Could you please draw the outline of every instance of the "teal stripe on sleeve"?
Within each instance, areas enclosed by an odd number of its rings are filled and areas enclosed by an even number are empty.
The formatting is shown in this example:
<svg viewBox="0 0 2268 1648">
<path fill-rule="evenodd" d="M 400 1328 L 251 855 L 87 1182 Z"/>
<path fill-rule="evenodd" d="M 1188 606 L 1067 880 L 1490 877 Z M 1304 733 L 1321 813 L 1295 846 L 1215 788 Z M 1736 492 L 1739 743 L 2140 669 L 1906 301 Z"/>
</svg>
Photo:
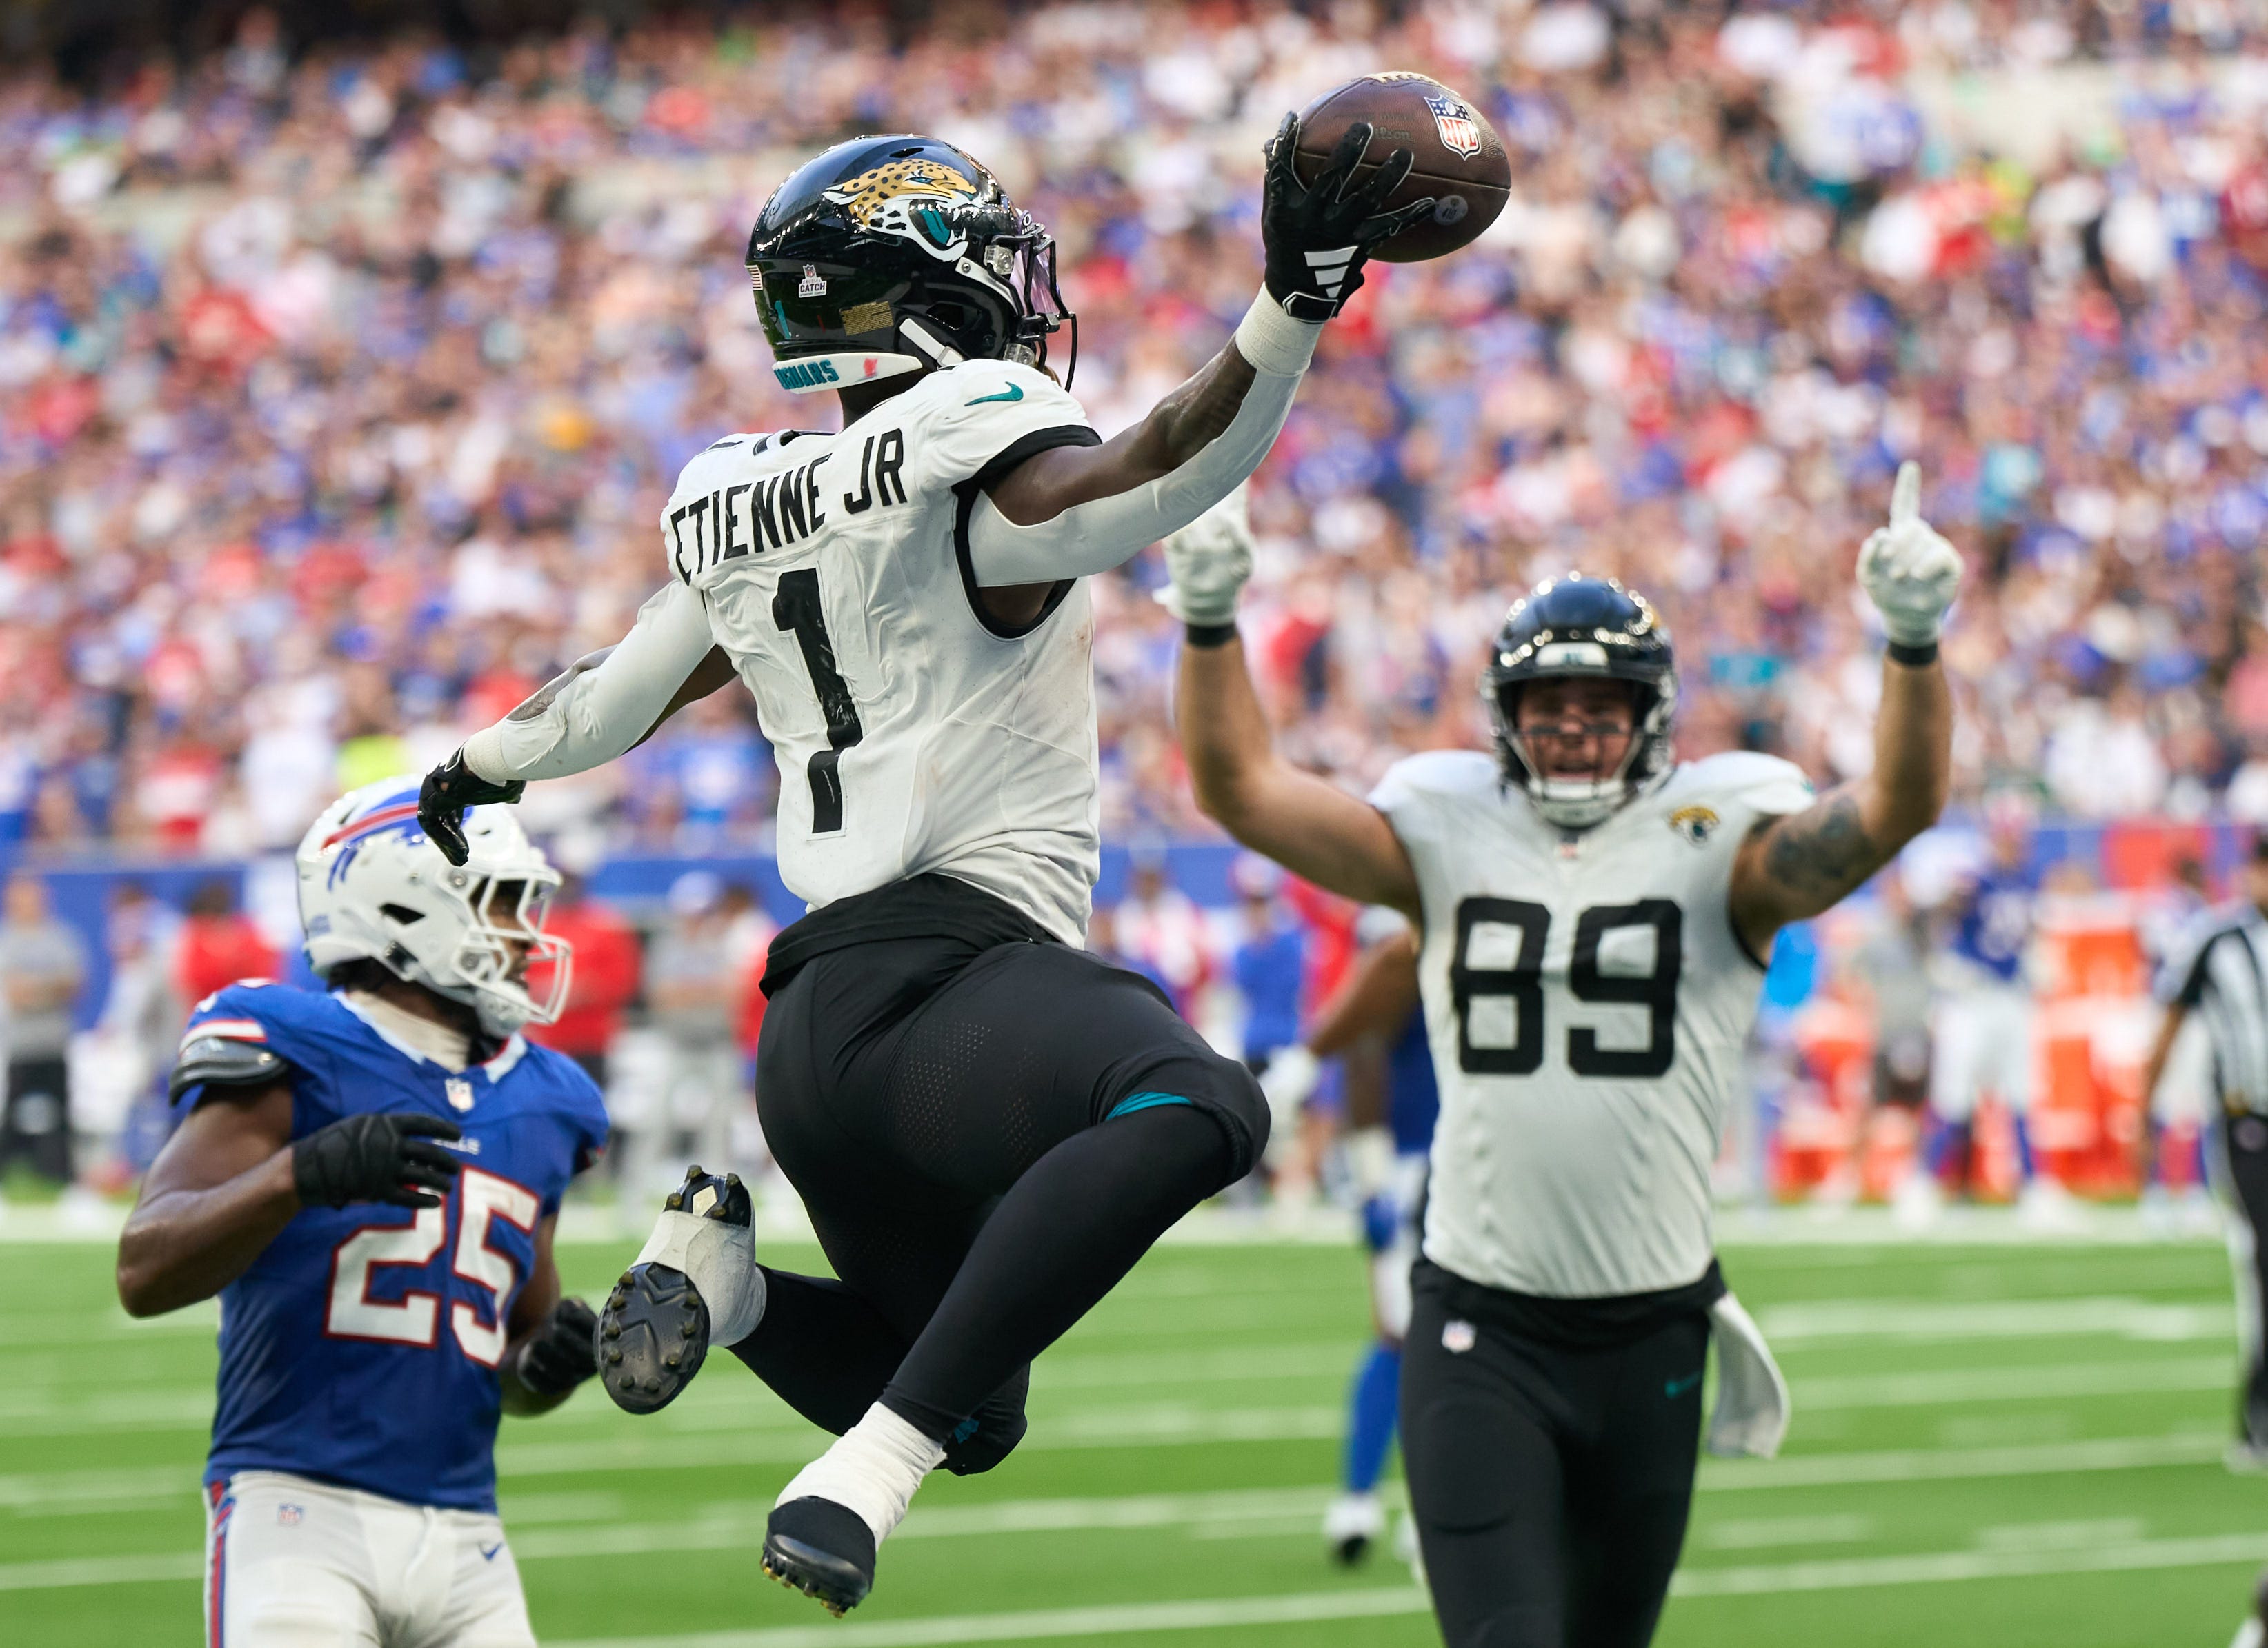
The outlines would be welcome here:
<svg viewBox="0 0 2268 1648">
<path fill-rule="evenodd" d="M 1119 1101 L 1106 1114 L 1106 1121 L 1151 1108 L 1170 1106 L 1190 1106 L 1193 1101 L 1184 1096 L 1161 1092 L 1153 1091 L 1136 1093 Z"/>
</svg>

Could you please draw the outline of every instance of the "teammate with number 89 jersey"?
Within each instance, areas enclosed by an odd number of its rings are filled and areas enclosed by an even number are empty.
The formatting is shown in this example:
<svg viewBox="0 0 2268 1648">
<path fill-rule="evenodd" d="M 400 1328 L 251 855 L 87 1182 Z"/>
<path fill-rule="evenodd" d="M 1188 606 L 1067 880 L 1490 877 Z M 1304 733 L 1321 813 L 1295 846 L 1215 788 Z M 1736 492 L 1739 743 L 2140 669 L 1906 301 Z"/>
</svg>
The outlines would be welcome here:
<svg viewBox="0 0 2268 1648">
<path fill-rule="evenodd" d="M 1709 1173 L 1758 1005 L 1764 965 L 1734 929 L 1727 903 L 1734 859 L 1757 822 L 1804 811 L 1815 798 L 1800 769 L 1771 756 L 1728 753 L 1682 767 L 1594 828 L 1568 835 L 1505 793 L 1498 762 L 1480 752 L 1438 751 L 1399 762 L 1370 797 L 1405 848 L 1423 899 L 1422 995 L 1442 1097 L 1425 1251 L 1455 1274 L 1498 1288 L 1565 1299 L 1632 1294 L 1690 1284 L 1712 1258 Z"/>
<path fill-rule="evenodd" d="M 1512 605 L 1481 678 L 1496 750 L 1421 754 L 1392 769 L 1366 806 L 1278 754 L 1229 617 L 1249 558 L 1248 529 L 1226 509 L 1167 541 L 1174 588 L 1211 597 L 1186 632 L 1176 712 L 1199 804 L 1241 842 L 1336 893 L 1402 910 L 1423 927 L 1417 975 L 1441 1094 L 1400 1396 L 1404 1461 L 1431 1594 L 1448 1648 L 1636 1648 L 1652 1638 L 1682 1544 L 1694 1475 L 1706 1347 L 1717 1344 L 1719 1400 L 1708 1432 L 1712 1451 L 1773 1453 L 1786 1426 L 1786 1387 L 1712 1256 L 1708 1178 L 1774 934 L 1850 894 L 1937 816 L 1949 780 L 1951 712 L 1936 636 L 1959 579 L 1959 556 L 1920 517 L 1918 468 L 1906 464 L 1893 488 L 1889 523 L 1860 549 L 1859 573 L 1888 640 L 1873 771 L 1820 798 L 1787 762 L 1749 754 L 1674 764 L 1669 735 L 1678 688 L 1672 643 L 1649 604 L 1616 582 L 1573 575 L 1540 584 Z"/>
</svg>

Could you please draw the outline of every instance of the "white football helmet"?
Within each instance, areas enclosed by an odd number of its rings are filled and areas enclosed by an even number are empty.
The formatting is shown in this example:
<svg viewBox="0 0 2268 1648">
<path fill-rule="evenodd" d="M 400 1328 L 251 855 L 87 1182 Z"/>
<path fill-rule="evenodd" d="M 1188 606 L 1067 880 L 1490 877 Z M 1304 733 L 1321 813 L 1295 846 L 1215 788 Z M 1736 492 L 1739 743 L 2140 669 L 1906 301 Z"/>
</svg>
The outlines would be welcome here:
<svg viewBox="0 0 2268 1648">
<path fill-rule="evenodd" d="M 309 966 L 321 978 L 350 959 L 373 959 L 395 975 L 475 1009 L 484 1033 L 505 1038 L 527 1023 L 550 1023 L 563 1005 L 571 981 L 571 945 L 541 930 L 560 878 L 504 805 L 469 808 L 463 826 L 471 853 L 464 866 L 452 866 L 422 831 L 417 816 L 419 779 L 404 776 L 366 785 L 333 802 L 312 825 L 296 852 L 299 908 Z M 540 964 L 549 973 L 541 1000 L 531 994 L 526 975 Z"/>
</svg>

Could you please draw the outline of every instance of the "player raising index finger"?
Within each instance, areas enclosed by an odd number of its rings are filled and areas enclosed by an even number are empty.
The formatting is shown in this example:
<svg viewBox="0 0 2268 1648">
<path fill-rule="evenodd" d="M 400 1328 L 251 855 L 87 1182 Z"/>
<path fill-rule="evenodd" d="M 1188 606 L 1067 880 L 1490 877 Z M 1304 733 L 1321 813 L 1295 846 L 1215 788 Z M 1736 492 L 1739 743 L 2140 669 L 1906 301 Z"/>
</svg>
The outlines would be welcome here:
<svg viewBox="0 0 2268 1648">
<path fill-rule="evenodd" d="M 1401 1421 L 1411 1503 L 1437 1612 L 1450 1648 L 1567 1639 L 1632 1645 L 1650 1639 L 1683 1540 L 1701 1421 L 1702 1360 L 1714 1328 L 1721 1373 L 1712 1448 L 1771 1453 L 1786 1426 L 1786 1389 L 1752 1324 L 1727 1291 L 1712 1253 L 1709 1178 L 1773 935 L 1855 889 L 1937 816 L 1948 789 L 1951 714 L 1936 637 L 1960 578 L 1958 555 L 1919 516 L 1918 468 L 1898 475 L 1889 525 L 1867 540 L 1857 570 L 1888 638 L 1873 772 L 1819 798 L 1789 762 L 1744 753 L 1676 764 L 1669 747 L 1678 682 L 1671 639 L 1646 601 L 1610 581 L 1572 576 L 1541 584 L 1512 606 L 1482 678 L 1497 748 L 1421 754 L 1393 767 L 1366 802 L 1292 767 L 1275 751 L 1234 629 L 1234 600 L 1251 564 L 1248 536 L 1233 504 L 1168 542 L 1169 605 L 1186 623 L 1176 717 L 1199 803 L 1241 842 L 1333 891 L 1402 909 L 1419 921 L 1418 982 L 1441 1096 L 1403 1365 Z M 1613 1554 L 1608 1564 L 1568 1563 L 1567 1552 Z"/>
</svg>

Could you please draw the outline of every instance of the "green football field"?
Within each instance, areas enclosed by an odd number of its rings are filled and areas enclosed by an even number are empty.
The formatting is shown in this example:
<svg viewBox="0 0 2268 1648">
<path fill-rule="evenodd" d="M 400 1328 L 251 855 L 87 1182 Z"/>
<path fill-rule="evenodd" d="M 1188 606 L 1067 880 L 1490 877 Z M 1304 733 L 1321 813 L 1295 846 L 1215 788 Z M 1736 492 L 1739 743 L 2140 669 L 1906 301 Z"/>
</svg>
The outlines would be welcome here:
<svg viewBox="0 0 2268 1648">
<path fill-rule="evenodd" d="M 589 1388 L 553 1416 L 504 1423 L 502 1506 L 546 1643 L 685 1648 L 1074 1642 L 1090 1644 L 1420 1644 L 1438 1640 L 1406 1570 L 1383 1552 L 1353 1573 L 1325 1564 L 1316 1524 L 1334 1475 L 1342 1392 L 1367 1322 L 1358 1256 L 1330 1246 L 1175 1243 L 1162 1248 L 1036 1370 L 1031 1435 L 1014 1459 L 986 1478 L 933 1477 L 884 1553 L 876 1597 L 841 1624 L 760 1578 L 755 1555 L 767 1506 L 820 1440 L 728 1357 L 662 1416 L 632 1421 Z M 2223 1648 L 2268 1549 L 2268 1484 L 2223 1472 L 2235 1332 L 2224 1258 L 2209 1244 L 1887 1246 L 1776 1242 L 1727 1247 L 1727 1271 L 1773 1341 L 1794 1388 L 1796 1424 L 1780 1461 L 1706 1462 L 1685 1563 L 1659 1641 L 1666 1644 L 2031 1644 Z M 211 1307 L 137 1325 L 116 1306 L 101 1245 L 0 1246 L 9 1287 L 0 1411 L 0 1643 L 158 1647 L 200 1641 L 197 1481 L 215 1357 Z M 635 1243 L 563 1245 L 568 1284 L 596 1298 Z"/>
</svg>

